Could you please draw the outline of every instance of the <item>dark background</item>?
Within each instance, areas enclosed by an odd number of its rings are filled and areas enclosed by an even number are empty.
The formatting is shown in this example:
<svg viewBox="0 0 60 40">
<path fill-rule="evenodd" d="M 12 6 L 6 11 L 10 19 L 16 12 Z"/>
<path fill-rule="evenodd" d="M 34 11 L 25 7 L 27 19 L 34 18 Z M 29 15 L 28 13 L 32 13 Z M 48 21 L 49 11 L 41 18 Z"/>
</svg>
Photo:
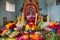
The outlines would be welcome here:
<svg viewBox="0 0 60 40">
<path fill-rule="evenodd" d="M 56 4 L 59 5 L 60 5 L 60 0 L 56 0 Z"/>
</svg>

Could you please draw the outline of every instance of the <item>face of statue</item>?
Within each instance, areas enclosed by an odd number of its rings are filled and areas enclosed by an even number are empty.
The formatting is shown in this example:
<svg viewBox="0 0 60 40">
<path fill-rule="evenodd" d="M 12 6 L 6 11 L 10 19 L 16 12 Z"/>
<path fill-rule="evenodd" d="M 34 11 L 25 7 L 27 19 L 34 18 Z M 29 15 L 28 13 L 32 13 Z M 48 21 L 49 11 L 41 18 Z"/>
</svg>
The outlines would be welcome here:
<svg viewBox="0 0 60 40">
<path fill-rule="evenodd" d="M 26 10 L 27 13 L 34 13 L 35 11 L 35 10 L 33 6 L 29 6 Z"/>
</svg>

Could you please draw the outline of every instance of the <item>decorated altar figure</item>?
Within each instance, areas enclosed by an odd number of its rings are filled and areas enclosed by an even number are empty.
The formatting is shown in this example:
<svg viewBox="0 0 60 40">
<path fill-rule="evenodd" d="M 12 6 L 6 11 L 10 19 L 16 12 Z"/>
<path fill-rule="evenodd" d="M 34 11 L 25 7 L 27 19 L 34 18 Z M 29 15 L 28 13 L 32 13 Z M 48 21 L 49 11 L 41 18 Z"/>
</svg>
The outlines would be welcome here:
<svg viewBox="0 0 60 40">
<path fill-rule="evenodd" d="M 28 31 L 29 29 L 34 30 L 35 30 L 35 24 L 34 26 L 33 22 L 30 22 L 26 25 L 25 30 Z"/>
<path fill-rule="evenodd" d="M 28 29 L 35 30 L 35 17 L 34 13 L 30 12 L 31 13 L 27 13 L 26 19 L 27 18 L 26 20 L 27 24 L 25 30 L 30 30 Z"/>
<path fill-rule="evenodd" d="M 36 23 L 35 22 L 35 15 L 32 13 L 29 14 L 28 13 L 26 18 L 28 19 L 26 19 L 28 24 L 30 22 Z"/>
</svg>

